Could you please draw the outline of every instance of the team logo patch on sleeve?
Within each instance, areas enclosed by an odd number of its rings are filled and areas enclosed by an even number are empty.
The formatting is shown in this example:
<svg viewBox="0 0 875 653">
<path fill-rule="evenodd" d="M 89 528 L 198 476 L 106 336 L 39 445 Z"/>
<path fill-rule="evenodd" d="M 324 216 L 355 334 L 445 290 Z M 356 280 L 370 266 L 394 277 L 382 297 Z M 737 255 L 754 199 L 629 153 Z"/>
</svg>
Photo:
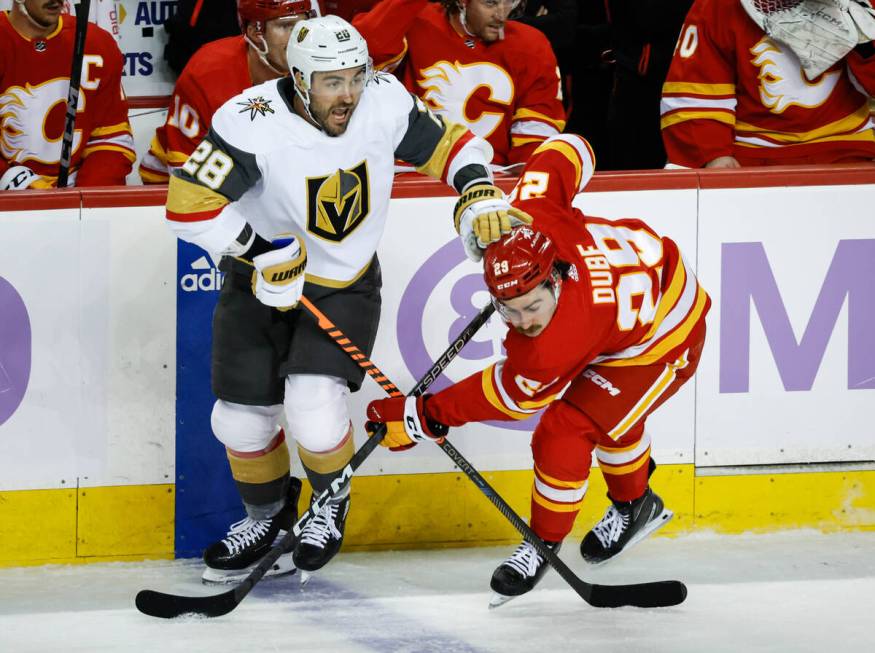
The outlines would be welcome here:
<svg viewBox="0 0 875 653">
<path fill-rule="evenodd" d="M 308 231 L 323 239 L 337 242 L 341 241 L 354 231 L 369 214 L 369 181 L 366 160 L 349 170 L 340 170 L 329 176 L 307 178 L 307 209 Z"/>
<path fill-rule="evenodd" d="M 261 96 L 253 98 L 247 98 L 246 102 L 237 102 L 236 104 L 243 107 L 239 112 L 240 113 L 250 112 L 250 118 L 253 122 L 256 116 L 257 115 L 266 116 L 267 112 L 273 114 L 275 113 L 271 106 L 271 100 L 268 100 Z"/>
</svg>

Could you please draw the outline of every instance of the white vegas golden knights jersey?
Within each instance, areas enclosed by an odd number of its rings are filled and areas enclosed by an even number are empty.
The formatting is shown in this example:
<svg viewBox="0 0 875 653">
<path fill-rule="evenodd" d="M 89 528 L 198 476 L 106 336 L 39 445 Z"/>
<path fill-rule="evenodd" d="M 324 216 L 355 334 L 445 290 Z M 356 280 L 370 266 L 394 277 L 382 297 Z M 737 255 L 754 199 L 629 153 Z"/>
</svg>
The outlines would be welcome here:
<svg viewBox="0 0 875 653">
<path fill-rule="evenodd" d="M 247 222 L 261 236 L 269 241 L 292 234 L 303 239 L 308 252 L 307 280 L 324 285 L 344 286 L 356 279 L 372 260 L 385 225 L 396 157 L 414 163 L 421 171 L 443 179 L 460 189 L 485 173 L 490 147 L 465 129 L 436 118 L 393 77 L 379 73 L 366 87 L 344 134 L 335 137 L 325 134 L 292 110 L 293 88 L 289 77 L 250 88 L 227 102 L 215 113 L 209 134 L 182 168 L 174 171 L 168 195 L 167 219 L 178 236 L 219 254 L 235 240 Z"/>
</svg>

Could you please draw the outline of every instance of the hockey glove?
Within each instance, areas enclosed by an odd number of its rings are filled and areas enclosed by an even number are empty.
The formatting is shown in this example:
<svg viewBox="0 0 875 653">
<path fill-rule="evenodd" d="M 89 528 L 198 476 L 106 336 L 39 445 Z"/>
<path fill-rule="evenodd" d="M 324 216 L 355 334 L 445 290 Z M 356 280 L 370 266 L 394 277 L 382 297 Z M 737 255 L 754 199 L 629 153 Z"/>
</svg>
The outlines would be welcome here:
<svg viewBox="0 0 875 653">
<path fill-rule="evenodd" d="M 49 188 L 51 185 L 46 183 L 41 176 L 35 173 L 26 166 L 16 165 L 8 168 L 4 174 L 0 177 L 0 191 L 21 190 L 32 188 Z"/>
<path fill-rule="evenodd" d="M 298 302 L 302 294 L 305 281 L 304 273 L 307 262 L 306 248 L 300 239 L 292 237 L 290 243 L 278 249 L 261 254 L 253 258 L 254 269 L 252 280 L 252 289 L 256 298 L 264 304 L 284 311 L 293 308 Z"/>
<path fill-rule="evenodd" d="M 510 232 L 513 227 L 532 223 L 532 218 L 526 213 L 511 206 L 500 189 L 490 184 L 478 184 L 465 191 L 459 198 L 454 209 L 454 222 L 457 233 L 460 235 L 467 257 L 474 262 L 481 261 L 485 247 Z"/>
<path fill-rule="evenodd" d="M 449 428 L 445 425 L 428 418 L 426 407 L 428 398 L 432 395 L 427 394 L 422 396 L 394 397 L 373 401 L 368 405 L 367 414 L 369 421 L 366 425 L 366 430 L 370 433 L 376 432 L 380 424 L 386 424 L 387 432 L 380 444 L 394 451 L 401 451 L 411 448 L 421 441 L 428 439 L 440 441 L 447 435 Z"/>
</svg>

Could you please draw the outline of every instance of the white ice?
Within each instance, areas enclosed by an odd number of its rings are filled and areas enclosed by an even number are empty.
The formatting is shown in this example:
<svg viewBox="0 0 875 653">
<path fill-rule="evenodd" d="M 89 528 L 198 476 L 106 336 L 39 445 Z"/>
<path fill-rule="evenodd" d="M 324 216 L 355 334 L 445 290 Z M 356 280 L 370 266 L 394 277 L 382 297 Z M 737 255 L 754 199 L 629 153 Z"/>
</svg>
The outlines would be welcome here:
<svg viewBox="0 0 875 653">
<path fill-rule="evenodd" d="M 145 617 L 134 608 L 133 596 L 142 588 L 190 594 L 211 593 L 199 583 L 200 563 L 194 560 L 0 569 L 0 653 L 184 652 L 188 653 L 357 652 L 584 652 L 801 652 L 834 653 L 875 651 L 875 532 L 830 534 L 801 531 L 767 535 L 721 536 L 705 534 L 647 540 L 625 556 L 599 569 L 588 568 L 579 555 L 576 542 L 567 542 L 561 556 L 582 578 L 607 584 L 679 578 L 687 584 L 690 594 L 682 606 L 660 609 L 596 609 L 588 606 L 552 570 L 534 591 L 490 612 L 488 581 L 494 567 L 515 547 L 341 554 L 301 590 L 297 576 L 264 579 L 233 613 L 217 619 L 186 617 L 170 621 Z"/>
</svg>

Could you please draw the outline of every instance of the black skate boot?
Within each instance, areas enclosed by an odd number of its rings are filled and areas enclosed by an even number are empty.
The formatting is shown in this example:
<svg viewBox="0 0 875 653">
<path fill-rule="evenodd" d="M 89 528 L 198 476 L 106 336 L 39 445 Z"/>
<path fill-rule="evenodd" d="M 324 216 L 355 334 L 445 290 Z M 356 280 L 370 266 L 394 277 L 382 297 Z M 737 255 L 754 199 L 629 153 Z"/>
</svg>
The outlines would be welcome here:
<svg viewBox="0 0 875 653">
<path fill-rule="evenodd" d="M 240 581 L 246 577 L 251 569 L 268 551 L 276 540 L 282 537 L 297 520 L 297 504 L 301 489 L 301 480 L 291 477 L 289 486 L 287 503 L 278 514 L 269 519 L 257 520 L 248 517 L 231 525 L 225 538 L 211 545 L 205 550 L 203 558 L 207 566 L 202 575 L 203 583 L 227 583 Z M 265 576 L 288 574 L 295 571 L 290 547 L 265 574 Z"/>
<path fill-rule="evenodd" d="M 331 560 L 339 551 L 343 540 L 345 524 L 350 505 L 350 497 L 348 496 L 338 502 L 328 503 L 306 523 L 303 528 L 293 555 L 293 560 L 296 567 L 301 570 L 301 585 L 306 584 L 309 580 L 312 572 L 319 570 Z"/>
<path fill-rule="evenodd" d="M 541 579 L 549 567 L 544 557 L 540 555 L 534 546 L 525 539 L 518 547 L 515 552 L 496 569 L 492 576 L 490 584 L 491 588 L 495 593 L 490 601 L 489 608 L 496 608 L 516 597 L 530 591 Z M 553 552 L 558 553 L 562 542 L 544 542 Z"/>
<path fill-rule="evenodd" d="M 612 503 L 605 515 L 584 538 L 581 544 L 581 554 L 586 561 L 595 565 L 601 564 L 615 557 L 621 552 L 630 548 L 669 521 L 673 517 L 673 512 L 665 508 L 662 500 L 648 487 L 642 496 L 632 502 L 619 502 L 612 499 Z"/>
</svg>

